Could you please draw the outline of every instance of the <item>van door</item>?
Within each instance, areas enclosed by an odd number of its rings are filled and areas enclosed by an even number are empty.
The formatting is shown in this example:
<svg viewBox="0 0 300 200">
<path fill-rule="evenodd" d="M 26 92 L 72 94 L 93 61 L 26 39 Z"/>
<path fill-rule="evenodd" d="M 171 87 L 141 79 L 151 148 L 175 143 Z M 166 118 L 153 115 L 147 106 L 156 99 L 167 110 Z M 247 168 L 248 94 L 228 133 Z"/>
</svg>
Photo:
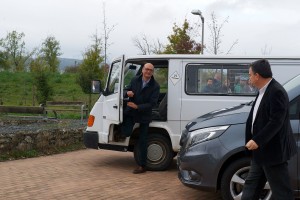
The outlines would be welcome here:
<svg viewBox="0 0 300 200">
<path fill-rule="evenodd" d="M 103 108 L 103 127 L 105 138 L 102 138 L 102 141 L 107 142 L 108 142 L 108 137 L 111 123 L 112 124 L 117 124 L 121 123 L 122 119 L 122 104 L 121 102 L 123 93 L 121 89 L 123 65 L 124 59 L 124 55 L 120 58 L 115 60 L 111 65 L 107 83 L 106 88 L 103 94 L 104 95 Z"/>
</svg>

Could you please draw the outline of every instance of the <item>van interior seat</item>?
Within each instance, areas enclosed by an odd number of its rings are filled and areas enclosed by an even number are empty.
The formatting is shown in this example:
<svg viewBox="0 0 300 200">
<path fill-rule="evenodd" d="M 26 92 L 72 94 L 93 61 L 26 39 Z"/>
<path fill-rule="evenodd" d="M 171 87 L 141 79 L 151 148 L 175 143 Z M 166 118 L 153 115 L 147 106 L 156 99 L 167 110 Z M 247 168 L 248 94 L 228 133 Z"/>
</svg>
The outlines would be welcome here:
<svg viewBox="0 0 300 200">
<path fill-rule="evenodd" d="M 167 121 L 167 93 L 165 93 L 163 98 L 161 100 L 159 104 L 158 109 L 157 108 L 152 110 L 152 119 L 154 120 L 163 121 Z"/>
</svg>

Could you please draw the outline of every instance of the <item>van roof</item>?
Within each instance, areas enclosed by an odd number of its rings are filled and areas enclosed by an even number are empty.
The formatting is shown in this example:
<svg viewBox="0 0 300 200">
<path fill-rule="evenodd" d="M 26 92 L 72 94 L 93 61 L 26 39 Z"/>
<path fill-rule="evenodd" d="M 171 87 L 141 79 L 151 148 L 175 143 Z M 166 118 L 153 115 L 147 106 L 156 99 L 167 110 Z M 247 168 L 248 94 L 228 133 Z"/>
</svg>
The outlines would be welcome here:
<svg viewBox="0 0 300 200">
<path fill-rule="evenodd" d="M 209 55 L 191 54 L 155 54 L 151 55 L 140 55 L 128 56 L 127 59 L 146 59 L 153 58 L 153 59 L 157 58 L 161 58 L 180 59 L 213 59 L 211 58 L 216 59 L 263 59 L 261 58 L 270 59 L 281 59 L 296 60 L 300 60 L 300 56 L 242 56 L 222 55 Z"/>
<path fill-rule="evenodd" d="M 150 62 L 153 60 L 165 60 L 176 59 L 194 61 L 192 60 L 197 60 L 198 63 L 200 59 L 203 63 L 219 62 L 218 61 L 222 62 L 239 63 L 241 62 L 241 61 L 245 63 L 250 63 L 256 60 L 264 58 L 269 60 L 271 64 L 279 64 L 284 63 L 295 64 L 299 64 L 300 62 L 300 56 L 239 56 L 217 55 L 210 55 L 188 54 L 156 54 L 154 55 L 138 55 L 126 57 L 125 56 L 126 60 L 140 60 L 143 62 Z"/>
</svg>

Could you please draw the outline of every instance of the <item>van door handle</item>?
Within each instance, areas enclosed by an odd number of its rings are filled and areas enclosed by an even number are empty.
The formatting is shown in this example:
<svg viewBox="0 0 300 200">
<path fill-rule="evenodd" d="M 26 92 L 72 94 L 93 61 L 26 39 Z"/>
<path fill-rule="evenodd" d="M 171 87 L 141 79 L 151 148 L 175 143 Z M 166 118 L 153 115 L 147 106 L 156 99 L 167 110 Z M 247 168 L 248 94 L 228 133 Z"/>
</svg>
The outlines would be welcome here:
<svg viewBox="0 0 300 200">
<path fill-rule="evenodd" d="M 116 105 L 114 105 L 113 108 L 118 109 L 118 106 Z"/>
</svg>

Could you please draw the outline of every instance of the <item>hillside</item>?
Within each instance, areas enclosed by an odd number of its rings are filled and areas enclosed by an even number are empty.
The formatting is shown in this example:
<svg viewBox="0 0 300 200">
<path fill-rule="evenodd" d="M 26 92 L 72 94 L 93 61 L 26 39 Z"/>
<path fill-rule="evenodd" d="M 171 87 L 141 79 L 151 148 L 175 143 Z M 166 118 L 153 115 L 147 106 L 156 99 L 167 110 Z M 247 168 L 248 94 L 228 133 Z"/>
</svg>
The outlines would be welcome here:
<svg viewBox="0 0 300 200">
<path fill-rule="evenodd" d="M 33 88 L 33 81 L 32 77 L 30 73 L 16 73 L 6 72 L 2 71 L 4 72 L 0 72 L 0 102 L 4 105 L 24 105 L 29 106 L 36 105 L 37 107 L 38 103 L 33 96 L 34 89 Z M 88 95 L 83 93 L 80 87 L 76 82 L 76 74 L 62 74 L 57 73 L 49 75 L 49 82 L 54 92 L 52 99 L 54 101 L 83 101 L 88 103 Z M 91 96 L 94 103 L 99 96 L 95 94 Z"/>
</svg>

